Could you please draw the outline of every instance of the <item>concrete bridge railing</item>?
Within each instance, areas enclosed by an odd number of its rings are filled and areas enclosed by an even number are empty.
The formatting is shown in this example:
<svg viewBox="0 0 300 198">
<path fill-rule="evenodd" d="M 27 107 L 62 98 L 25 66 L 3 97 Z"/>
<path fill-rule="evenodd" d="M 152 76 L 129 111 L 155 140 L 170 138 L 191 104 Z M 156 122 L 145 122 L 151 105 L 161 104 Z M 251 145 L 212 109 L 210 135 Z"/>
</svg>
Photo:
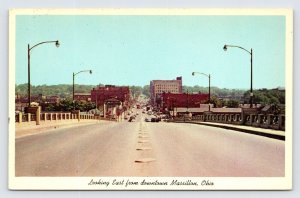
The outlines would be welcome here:
<svg viewBox="0 0 300 198">
<path fill-rule="evenodd" d="M 178 121 L 195 121 L 208 122 L 212 122 L 230 124 L 243 125 L 256 127 L 272 129 L 281 130 L 285 130 L 285 115 L 263 114 L 245 114 L 245 115 L 238 113 L 226 113 L 220 114 L 222 113 L 218 113 L 216 114 L 206 114 L 192 116 L 191 118 L 182 117 L 178 117 L 173 120 Z"/>
<path fill-rule="evenodd" d="M 29 113 L 23 113 L 21 112 L 15 115 L 15 122 L 17 123 L 21 123 L 36 122 L 37 125 L 39 125 L 41 121 L 47 122 L 51 121 L 68 120 L 79 120 L 77 121 L 88 119 L 96 119 L 96 117 L 92 114 L 84 114 L 67 112 L 61 112 L 55 113 L 53 112 L 49 113 L 43 112 L 45 113 L 35 113 L 37 114 Z"/>
</svg>

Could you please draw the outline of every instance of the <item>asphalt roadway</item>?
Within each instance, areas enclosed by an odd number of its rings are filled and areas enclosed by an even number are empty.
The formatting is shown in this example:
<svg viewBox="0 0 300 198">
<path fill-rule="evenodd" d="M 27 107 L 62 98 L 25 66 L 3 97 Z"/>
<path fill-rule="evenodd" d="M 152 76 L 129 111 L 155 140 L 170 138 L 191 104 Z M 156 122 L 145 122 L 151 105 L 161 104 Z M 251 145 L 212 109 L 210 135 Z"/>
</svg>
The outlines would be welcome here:
<svg viewBox="0 0 300 198">
<path fill-rule="evenodd" d="M 16 138 L 15 151 L 15 176 L 156 176 L 160 176 L 234 177 L 277 177 L 284 176 L 285 162 L 285 141 L 224 129 L 200 125 L 181 123 L 171 123 L 161 122 L 157 123 L 145 122 L 143 116 L 139 115 L 135 122 L 115 122 L 95 123 L 82 126 L 45 131 L 40 133 Z"/>
</svg>

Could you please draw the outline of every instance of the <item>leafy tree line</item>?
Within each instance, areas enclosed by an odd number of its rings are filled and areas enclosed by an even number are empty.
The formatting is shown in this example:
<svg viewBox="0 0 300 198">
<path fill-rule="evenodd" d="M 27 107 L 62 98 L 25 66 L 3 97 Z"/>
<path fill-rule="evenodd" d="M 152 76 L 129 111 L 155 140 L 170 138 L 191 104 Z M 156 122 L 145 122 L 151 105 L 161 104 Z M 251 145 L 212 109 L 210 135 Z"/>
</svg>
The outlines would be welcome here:
<svg viewBox="0 0 300 198">
<path fill-rule="evenodd" d="M 45 85 L 31 86 L 31 94 L 33 95 L 37 95 L 41 94 L 47 96 L 51 96 L 55 95 L 60 97 L 61 98 L 68 98 L 72 97 L 73 89 L 73 85 L 63 84 L 59 84 L 61 85 Z M 147 85 L 143 87 L 139 86 L 129 86 L 132 96 L 138 96 L 142 93 L 147 96 L 150 96 L 149 91 L 149 85 Z M 92 89 L 96 87 L 96 85 L 79 85 L 75 84 L 75 93 L 90 93 Z M 28 89 L 27 88 L 27 83 L 23 84 L 15 85 L 15 90 L 16 94 L 18 94 L 22 96 L 27 96 Z"/>
<path fill-rule="evenodd" d="M 226 88 L 221 89 L 217 87 L 211 87 L 211 103 L 216 107 L 238 107 L 240 103 L 240 102 L 245 103 L 249 103 L 250 95 L 250 91 L 246 90 L 238 89 L 224 89 Z M 285 104 L 285 90 L 275 89 L 259 89 L 253 91 L 253 103 L 256 104 L 261 104 L 265 105 L 270 104 Z M 183 86 L 183 92 L 187 92 L 191 93 L 196 92 L 204 93 L 208 93 L 208 87 L 193 86 Z M 219 99 L 221 98 L 227 98 L 225 99 Z M 208 103 L 208 101 L 205 102 Z"/>
<path fill-rule="evenodd" d="M 48 111 L 62 111 L 64 112 L 73 110 L 75 106 L 76 111 L 77 110 L 83 111 L 82 112 L 97 108 L 95 104 L 91 102 L 79 101 L 75 101 L 75 104 L 73 103 L 71 99 L 60 100 L 59 104 L 55 105 L 51 104 L 47 106 L 45 110 Z"/>
<path fill-rule="evenodd" d="M 73 89 L 73 85 L 63 84 L 59 84 L 61 85 L 45 85 L 31 86 L 31 95 L 36 95 L 43 94 L 41 95 L 51 96 L 55 95 L 60 97 L 63 98 L 72 97 Z M 95 87 L 94 85 L 79 85 L 75 84 L 75 92 L 78 93 L 90 93 L 91 89 Z M 25 84 L 15 85 L 15 90 L 16 94 L 20 94 L 22 96 L 27 96 L 27 90 L 28 92 L 27 86 L 28 88 L 27 83 Z"/>
<path fill-rule="evenodd" d="M 246 104 L 249 100 L 250 94 L 248 90 L 236 89 L 229 89 L 223 88 L 223 89 L 216 87 L 211 87 L 211 91 L 212 101 L 214 97 L 214 100 L 217 106 L 236 106 L 242 99 Z M 258 90 L 254 90 L 253 102 L 259 104 L 285 104 L 285 91 L 276 89 L 260 89 Z M 31 91 L 32 95 L 42 94 L 47 96 L 56 95 L 62 98 L 68 98 L 72 97 L 72 85 L 64 84 L 58 85 L 46 85 L 32 86 Z M 137 97 L 141 94 L 143 94 L 150 98 L 150 88 L 149 84 L 144 86 L 129 86 L 131 91 L 131 95 Z M 196 92 L 199 93 L 208 93 L 208 87 L 197 86 L 183 86 L 183 92 L 187 92 L 192 93 Z M 93 85 L 75 85 L 76 93 L 90 93 L 91 90 L 97 86 Z M 15 92 L 23 96 L 27 96 L 27 84 L 21 84 L 15 86 Z M 228 98 L 222 102 L 223 101 L 218 98 Z"/>
<path fill-rule="evenodd" d="M 266 105 L 267 104 L 285 104 L 285 92 L 284 90 L 272 89 L 271 90 L 265 89 L 260 89 L 258 90 L 254 90 L 253 93 L 253 103 L 262 104 Z M 250 92 L 248 91 L 244 93 L 244 98 L 247 98 L 247 100 L 250 96 Z"/>
<path fill-rule="evenodd" d="M 219 97 L 227 97 L 229 96 L 233 98 L 236 97 L 242 97 L 244 94 L 246 90 L 240 89 L 229 89 L 223 88 L 223 89 L 216 87 L 211 87 L 211 95 L 214 96 L 212 95 Z M 196 85 L 197 86 L 183 86 L 183 92 L 187 92 L 192 93 L 196 92 L 199 93 L 207 93 L 209 92 L 209 88 L 208 87 L 204 87 Z"/>
</svg>

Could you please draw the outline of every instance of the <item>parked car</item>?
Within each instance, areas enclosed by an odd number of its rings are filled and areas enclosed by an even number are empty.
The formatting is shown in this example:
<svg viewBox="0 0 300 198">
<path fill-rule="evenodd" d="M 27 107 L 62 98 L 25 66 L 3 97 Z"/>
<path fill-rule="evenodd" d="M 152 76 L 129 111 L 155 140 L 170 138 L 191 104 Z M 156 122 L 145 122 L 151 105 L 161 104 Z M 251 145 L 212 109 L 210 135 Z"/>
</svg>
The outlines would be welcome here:
<svg viewBox="0 0 300 198">
<path fill-rule="evenodd" d="M 151 122 L 159 122 L 160 120 L 160 118 L 156 117 L 152 117 L 151 120 Z"/>
<path fill-rule="evenodd" d="M 127 121 L 129 122 L 133 122 L 135 118 L 134 116 L 130 116 L 129 120 Z"/>
</svg>

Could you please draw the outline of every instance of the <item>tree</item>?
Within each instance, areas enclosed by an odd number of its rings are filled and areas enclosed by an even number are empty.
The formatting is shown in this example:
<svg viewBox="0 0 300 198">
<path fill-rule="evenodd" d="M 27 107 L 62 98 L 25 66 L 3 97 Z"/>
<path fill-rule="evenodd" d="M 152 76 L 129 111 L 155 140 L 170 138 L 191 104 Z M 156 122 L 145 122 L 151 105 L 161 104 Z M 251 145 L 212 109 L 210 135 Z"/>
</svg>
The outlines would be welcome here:
<svg viewBox="0 0 300 198">
<path fill-rule="evenodd" d="M 230 100 L 226 101 L 225 105 L 229 108 L 238 108 L 239 106 L 239 101 L 235 100 Z"/>
<path fill-rule="evenodd" d="M 222 102 L 218 97 L 214 96 L 212 96 L 211 99 L 211 103 L 215 105 L 213 106 L 217 108 L 222 107 Z"/>
<path fill-rule="evenodd" d="M 71 111 L 73 108 L 73 103 L 72 101 L 68 99 L 65 99 L 61 101 L 60 102 L 58 106 L 60 107 L 58 107 L 59 111 Z"/>
<path fill-rule="evenodd" d="M 142 90 L 142 93 L 148 97 L 150 97 L 150 86 L 149 85 L 145 85 Z"/>
<path fill-rule="evenodd" d="M 253 103 L 261 104 L 265 105 L 274 104 L 285 104 L 285 91 L 283 90 L 279 90 L 275 89 L 271 90 L 265 89 L 261 89 L 257 90 L 254 90 L 253 95 L 254 93 L 253 99 Z M 248 90 L 244 95 L 245 98 L 249 98 L 250 94 L 250 93 Z"/>
<path fill-rule="evenodd" d="M 55 106 L 51 104 L 50 104 L 44 109 L 47 111 L 55 111 Z"/>
</svg>

